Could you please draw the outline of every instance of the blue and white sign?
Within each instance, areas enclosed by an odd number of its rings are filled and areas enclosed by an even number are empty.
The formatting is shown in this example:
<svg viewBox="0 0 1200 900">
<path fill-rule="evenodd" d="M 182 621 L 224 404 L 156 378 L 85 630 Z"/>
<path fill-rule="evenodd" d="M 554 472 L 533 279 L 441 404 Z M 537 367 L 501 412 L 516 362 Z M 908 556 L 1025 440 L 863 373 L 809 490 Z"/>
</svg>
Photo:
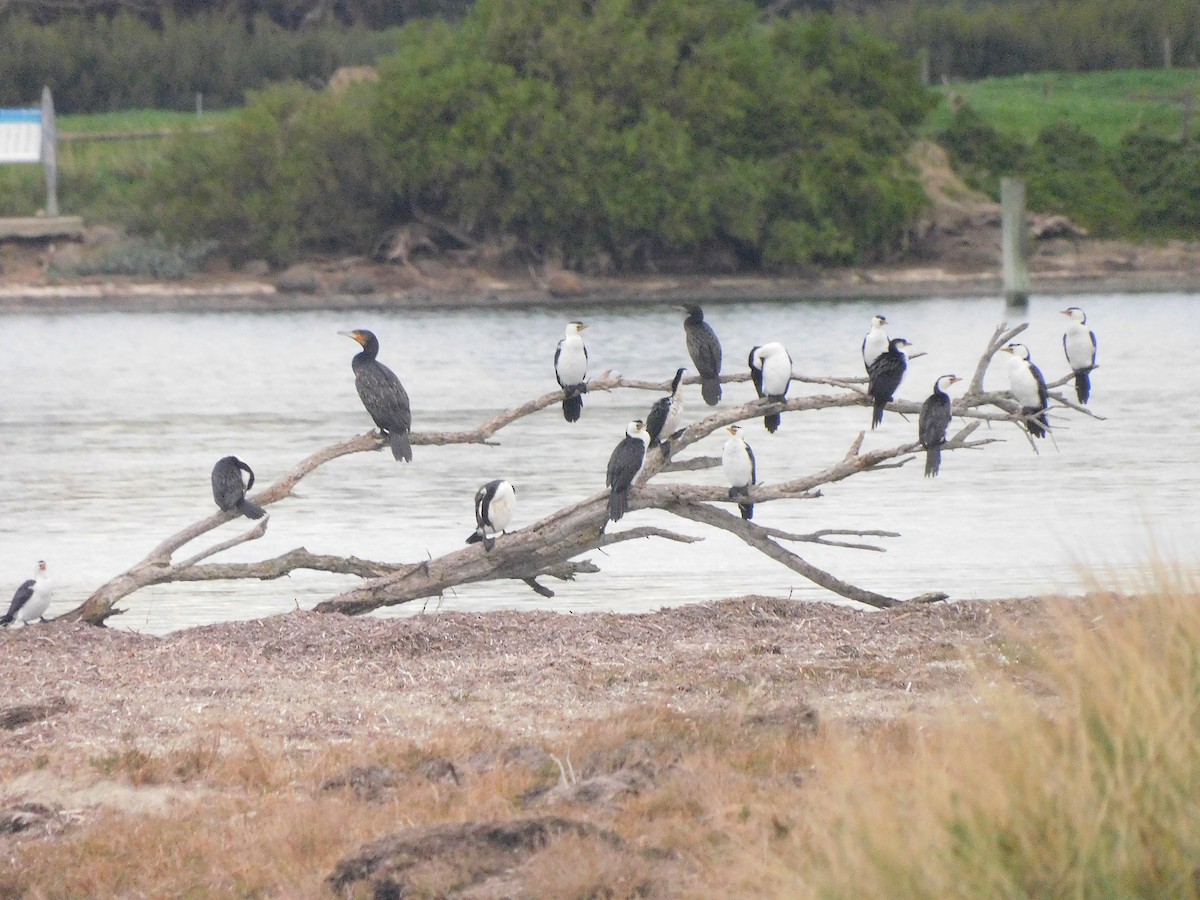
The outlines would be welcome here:
<svg viewBox="0 0 1200 900">
<path fill-rule="evenodd" d="M 15 109 L 0 109 L 0 163 L 42 163 L 42 132 L 43 114 L 41 108 Z"/>
</svg>

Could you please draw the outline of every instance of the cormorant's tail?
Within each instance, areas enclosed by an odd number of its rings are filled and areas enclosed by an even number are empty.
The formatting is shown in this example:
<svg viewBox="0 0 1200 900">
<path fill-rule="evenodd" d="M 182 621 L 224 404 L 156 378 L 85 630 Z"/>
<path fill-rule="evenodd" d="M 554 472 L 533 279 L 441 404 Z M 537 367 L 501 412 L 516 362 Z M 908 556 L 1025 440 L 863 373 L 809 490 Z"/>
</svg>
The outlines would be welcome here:
<svg viewBox="0 0 1200 900">
<path fill-rule="evenodd" d="M 621 519 L 627 510 L 628 506 L 628 494 L 626 490 L 618 490 L 614 489 L 610 494 L 608 502 L 608 519 L 615 522 Z"/>
<path fill-rule="evenodd" d="M 466 539 L 465 543 L 469 544 L 481 542 L 482 534 L 478 530 L 474 532 Z"/>
<path fill-rule="evenodd" d="M 266 515 L 266 511 L 261 507 L 243 498 L 237 502 L 236 509 L 248 518 L 256 520 L 262 518 Z"/>
<path fill-rule="evenodd" d="M 941 451 L 939 447 L 931 447 L 927 449 L 926 457 L 926 461 L 924 473 L 925 477 L 936 477 L 940 471 L 941 455 Z"/>
<path fill-rule="evenodd" d="M 882 398 L 874 398 L 871 428 L 874 429 L 882 422 L 883 415 L 887 400 Z"/>
<path fill-rule="evenodd" d="M 1081 404 L 1086 404 L 1090 396 L 1090 369 L 1075 370 L 1075 385 L 1078 402 Z"/>
<path fill-rule="evenodd" d="M 1022 414 L 1027 417 L 1026 422 L 1029 433 L 1036 438 L 1043 438 L 1045 437 L 1048 424 L 1045 417 L 1045 412 L 1039 407 L 1022 407 Z"/>
<path fill-rule="evenodd" d="M 706 404 L 710 406 L 717 406 L 722 396 L 722 390 L 719 378 L 703 378 L 701 384 L 701 388 L 702 396 Z"/>
<path fill-rule="evenodd" d="M 581 416 L 583 405 L 583 398 L 581 394 L 577 393 L 570 389 L 568 389 L 565 394 L 562 404 L 564 419 L 568 422 L 575 422 L 579 420 Z"/>
<path fill-rule="evenodd" d="M 489 551 L 495 546 L 495 538 L 489 538 L 477 530 L 470 535 L 466 540 L 466 544 L 478 543 L 482 541 L 485 551 Z"/>
<path fill-rule="evenodd" d="M 738 504 L 741 515 L 744 520 L 751 520 L 753 517 L 754 507 L 754 503 L 745 503 L 743 502 Z"/>
<path fill-rule="evenodd" d="M 3 617 L 0 617 L 0 627 L 5 627 L 11 624 L 14 620 L 14 615 L 10 613 L 6 613 Z"/>
<path fill-rule="evenodd" d="M 402 432 L 389 432 L 388 437 L 389 443 L 395 460 L 403 460 L 409 462 L 412 460 L 412 451 L 408 431 Z"/>
<path fill-rule="evenodd" d="M 781 414 L 777 413 L 772 413 L 764 416 L 763 420 L 767 431 L 772 434 L 776 432 L 781 422 Z"/>
</svg>

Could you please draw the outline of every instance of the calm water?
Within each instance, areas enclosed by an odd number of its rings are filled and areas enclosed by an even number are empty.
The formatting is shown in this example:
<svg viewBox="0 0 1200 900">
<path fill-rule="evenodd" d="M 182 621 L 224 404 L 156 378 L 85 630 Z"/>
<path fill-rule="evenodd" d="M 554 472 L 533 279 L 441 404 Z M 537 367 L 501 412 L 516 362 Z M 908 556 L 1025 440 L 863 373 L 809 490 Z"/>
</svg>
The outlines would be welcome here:
<svg viewBox="0 0 1200 900">
<path fill-rule="evenodd" d="M 44 557 L 56 578 L 52 615 L 80 603 L 92 589 L 142 558 L 159 540 L 213 510 L 208 474 L 217 458 L 234 453 L 250 463 L 265 486 L 308 453 L 369 428 L 349 371 L 356 345 L 337 331 L 366 326 L 380 335 L 382 359 L 399 373 L 412 398 L 415 430 L 464 428 L 555 387 L 550 357 L 567 319 L 585 319 L 593 375 L 609 367 L 631 377 L 666 380 L 678 365 L 688 365 L 680 311 L 667 307 L 365 313 L 11 315 L 0 318 L 0 579 L 3 601 Z M 879 553 L 798 546 L 802 555 L 852 582 L 896 597 L 943 589 L 956 598 L 1011 596 L 1050 589 L 1079 590 L 1093 568 L 1118 576 L 1141 569 L 1154 552 L 1192 566 L 1200 513 L 1195 496 L 1200 440 L 1192 317 L 1200 298 L 1184 295 L 1036 297 L 1024 316 L 1032 325 L 1023 338 L 1049 379 L 1064 374 L 1059 308 L 1082 305 L 1099 337 L 1101 368 L 1093 375 L 1093 409 L 1107 421 L 1059 417 L 1062 426 L 1036 456 L 1011 425 L 991 430 L 1006 443 L 946 456 L 939 480 L 924 480 L 918 463 L 828 487 L 822 500 L 761 505 L 755 521 L 795 531 L 825 527 L 880 528 L 903 533 Z M 393 462 L 387 454 L 360 454 L 330 463 L 300 483 L 299 497 L 274 505 L 268 537 L 226 553 L 228 561 L 250 560 L 296 548 L 406 562 L 457 549 L 473 528 L 472 493 L 485 480 L 505 476 L 519 486 L 518 526 L 602 489 L 606 460 L 629 418 L 643 415 L 656 394 L 588 394 L 582 422 L 568 426 L 555 406 L 500 433 L 500 447 L 416 447 L 412 466 Z M 637 611 L 752 592 L 807 598 L 830 596 L 729 537 L 659 513 L 637 512 L 621 524 L 662 524 L 706 539 L 694 545 L 642 541 L 588 554 L 604 571 L 555 588 L 557 597 L 543 601 L 518 582 L 475 585 L 388 613 L 542 607 L 565 611 Z M 920 401 L 940 373 L 969 375 L 993 327 L 1007 317 L 1001 301 L 944 298 L 915 301 L 711 305 L 706 311 L 736 367 L 754 342 L 784 341 L 800 374 L 860 374 L 859 343 L 873 313 L 887 314 L 893 336 L 905 336 L 928 355 L 912 362 L 899 396 Z M 115 625 L 151 632 L 306 608 L 355 583 L 342 576 L 301 572 L 275 582 L 169 586 L 133 594 Z M 786 415 L 776 436 L 749 424 L 761 480 L 781 481 L 831 464 L 870 420 L 867 408 Z M 913 440 L 916 424 L 889 413 L 867 448 Z M 726 403 L 752 396 L 750 384 L 726 386 Z M 688 394 L 688 422 L 705 409 L 696 386 Z M 676 477 L 722 483 L 720 469 Z M 692 451 L 720 454 L 723 432 Z M 241 533 L 241 520 L 220 530 L 209 543 Z M 1006 387 L 1002 369 L 986 385 Z"/>
</svg>

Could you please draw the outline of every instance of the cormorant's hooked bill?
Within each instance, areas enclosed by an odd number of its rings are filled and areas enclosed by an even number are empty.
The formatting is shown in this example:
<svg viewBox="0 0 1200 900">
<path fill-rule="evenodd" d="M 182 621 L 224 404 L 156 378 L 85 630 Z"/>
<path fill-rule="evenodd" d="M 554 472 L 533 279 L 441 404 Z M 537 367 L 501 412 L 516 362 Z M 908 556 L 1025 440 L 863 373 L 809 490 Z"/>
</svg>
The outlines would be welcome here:
<svg viewBox="0 0 1200 900">
<path fill-rule="evenodd" d="M 588 363 L 588 352 L 581 332 L 590 326 L 576 320 L 566 326 L 563 337 L 558 342 L 554 357 L 554 363 L 556 378 L 564 393 L 562 404 L 564 418 L 568 423 L 580 420 L 583 404 L 582 394 L 588 390 L 586 382 Z"/>
<path fill-rule="evenodd" d="M 611 490 L 608 502 L 608 519 L 615 522 L 622 518 L 628 507 L 628 491 L 642 468 L 649 440 L 643 420 L 633 420 L 627 427 L 625 436 L 613 450 L 608 463 L 606 475 L 606 484 Z"/>
<path fill-rule="evenodd" d="M 743 519 L 748 520 L 752 519 L 755 505 L 749 501 L 750 488 L 757 483 L 755 457 L 751 448 L 740 435 L 741 428 L 736 425 L 730 425 L 727 430 L 731 436 L 726 441 L 723 448 L 722 465 L 725 474 L 731 485 L 729 495 L 731 499 L 737 499 L 740 513 Z"/>
<path fill-rule="evenodd" d="M 245 499 L 245 493 L 254 487 L 255 477 L 250 466 L 235 456 L 226 456 L 217 461 L 212 471 L 211 478 L 213 497 L 218 507 L 223 511 L 235 511 L 244 515 L 251 519 L 261 519 L 266 513 L 263 508 Z M 248 481 L 243 484 L 242 471 L 248 475 Z"/>
<path fill-rule="evenodd" d="M 675 436 L 677 428 L 682 417 L 684 406 L 683 394 L 680 388 L 685 369 L 680 367 L 676 372 L 671 385 L 671 394 L 656 401 L 652 406 L 645 421 L 650 447 L 663 442 L 665 454 L 670 455 L 670 439 Z"/>
<path fill-rule="evenodd" d="M 1025 418 L 1024 422 L 1030 435 L 1037 438 L 1044 438 L 1049 427 L 1045 411 L 1049 405 L 1048 389 L 1044 378 L 1040 370 L 1031 360 L 1028 348 L 1024 344 L 1011 343 L 1000 351 L 1008 355 L 1010 389 L 1021 408 L 1021 413 Z"/>
<path fill-rule="evenodd" d="M 722 350 L 720 342 L 714 330 L 704 319 L 703 309 L 698 305 L 689 304 L 682 307 L 688 314 L 684 321 L 685 335 L 688 352 L 701 379 L 702 396 L 707 405 L 716 407 L 722 396 L 720 377 L 722 361 Z"/>
<path fill-rule="evenodd" d="M 8 626 L 17 620 L 27 625 L 35 620 L 45 621 L 44 615 L 48 608 L 52 597 L 52 591 L 46 561 L 40 560 L 37 564 L 34 577 L 23 582 L 15 592 L 7 612 L 0 620 L 0 626 Z"/>
<path fill-rule="evenodd" d="M 1060 312 L 1071 319 L 1063 336 L 1063 344 L 1065 355 L 1074 375 L 1077 399 L 1080 404 L 1087 404 L 1090 397 L 1090 373 L 1096 366 L 1097 341 L 1094 332 L 1087 327 L 1087 317 L 1085 312 L 1077 307 L 1070 307 Z"/>
<path fill-rule="evenodd" d="M 506 480 L 496 479 L 486 483 L 477 490 L 474 500 L 477 529 L 465 540 L 468 544 L 482 542 L 486 551 L 490 551 L 495 544 L 495 536 L 503 533 L 512 520 L 516 503 L 516 492 L 514 486 Z"/>
<path fill-rule="evenodd" d="M 378 361 L 379 342 L 375 334 L 367 329 L 338 332 L 358 342 L 364 348 L 352 359 L 356 388 L 362 402 L 383 437 L 389 442 L 395 460 L 412 461 L 412 452 L 410 442 L 411 416 L 409 397 L 399 379 L 391 369 Z"/>
<path fill-rule="evenodd" d="M 907 357 L 904 350 L 911 345 L 904 337 L 889 340 L 887 350 L 874 360 L 868 370 L 868 395 L 872 398 L 873 408 L 871 425 L 872 429 L 881 424 L 886 403 L 891 402 L 903 378 L 907 367 Z"/>
<path fill-rule="evenodd" d="M 925 400 L 920 413 L 918 425 L 919 441 L 926 450 L 925 477 L 936 477 L 940 471 L 941 457 L 941 447 L 946 443 L 946 433 L 952 418 L 952 409 L 951 400 L 945 389 L 960 381 L 956 375 L 941 375 L 935 382 L 932 394 Z"/>
</svg>

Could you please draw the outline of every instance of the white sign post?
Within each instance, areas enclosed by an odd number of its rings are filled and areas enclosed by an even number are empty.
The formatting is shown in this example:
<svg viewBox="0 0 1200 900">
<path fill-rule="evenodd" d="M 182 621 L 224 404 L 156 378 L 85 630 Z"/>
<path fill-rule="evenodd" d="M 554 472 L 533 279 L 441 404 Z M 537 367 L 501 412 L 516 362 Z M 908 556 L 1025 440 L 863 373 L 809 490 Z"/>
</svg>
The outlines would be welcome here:
<svg viewBox="0 0 1200 900">
<path fill-rule="evenodd" d="M 0 109 L 0 164 L 9 163 L 42 164 L 45 172 L 47 193 L 46 216 L 58 217 L 56 137 L 56 130 L 53 100 L 50 90 L 47 86 L 43 90 L 41 107 Z"/>
</svg>

